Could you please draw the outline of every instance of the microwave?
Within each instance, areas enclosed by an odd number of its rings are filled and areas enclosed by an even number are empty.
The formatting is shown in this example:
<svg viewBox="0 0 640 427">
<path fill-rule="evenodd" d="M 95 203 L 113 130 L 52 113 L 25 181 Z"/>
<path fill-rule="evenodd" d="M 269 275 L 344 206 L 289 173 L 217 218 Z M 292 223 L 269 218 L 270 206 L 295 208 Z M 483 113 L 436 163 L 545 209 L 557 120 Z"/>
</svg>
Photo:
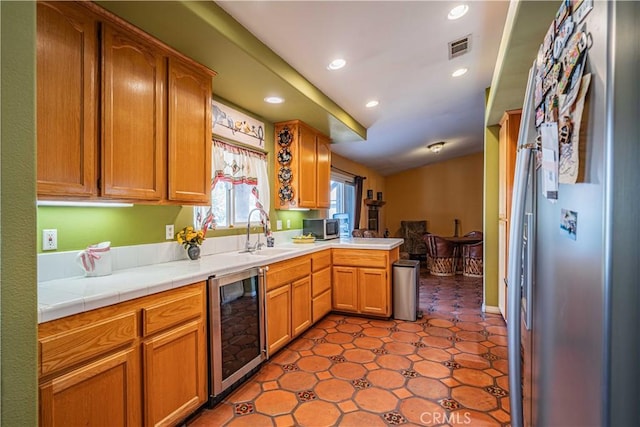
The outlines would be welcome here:
<svg viewBox="0 0 640 427">
<path fill-rule="evenodd" d="M 335 219 L 303 219 L 303 234 L 313 234 L 316 240 L 326 240 L 339 238 L 339 220 Z"/>
</svg>

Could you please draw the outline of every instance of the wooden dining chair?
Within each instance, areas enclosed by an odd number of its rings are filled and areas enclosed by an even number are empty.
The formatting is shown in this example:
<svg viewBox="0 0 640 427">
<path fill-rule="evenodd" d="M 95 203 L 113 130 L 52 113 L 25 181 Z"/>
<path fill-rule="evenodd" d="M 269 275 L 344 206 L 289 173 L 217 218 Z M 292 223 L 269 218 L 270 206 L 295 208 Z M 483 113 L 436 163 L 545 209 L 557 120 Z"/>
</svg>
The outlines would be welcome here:
<svg viewBox="0 0 640 427">
<path fill-rule="evenodd" d="M 483 243 L 480 242 L 475 244 L 469 244 L 463 245 L 463 275 L 470 277 L 483 277 Z"/>
<path fill-rule="evenodd" d="M 456 264 L 458 256 L 458 246 L 452 242 L 438 236 L 431 234 L 424 236 L 427 247 L 428 265 L 431 275 L 442 276 L 454 276 L 456 272 Z"/>
</svg>

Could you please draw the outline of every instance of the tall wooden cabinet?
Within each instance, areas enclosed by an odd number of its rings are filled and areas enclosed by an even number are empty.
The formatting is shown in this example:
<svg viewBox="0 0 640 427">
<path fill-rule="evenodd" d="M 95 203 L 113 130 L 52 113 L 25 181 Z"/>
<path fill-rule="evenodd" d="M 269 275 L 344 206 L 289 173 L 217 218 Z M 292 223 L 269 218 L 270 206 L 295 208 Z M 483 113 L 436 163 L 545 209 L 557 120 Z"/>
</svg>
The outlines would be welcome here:
<svg viewBox="0 0 640 427">
<path fill-rule="evenodd" d="M 509 239 L 510 217 L 511 202 L 515 169 L 515 163 L 517 148 L 517 144 L 521 114 L 521 110 L 510 110 L 505 112 L 500 122 L 499 145 L 499 239 L 498 302 L 499 308 L 504 318 L 507 319 L 507 299 L 506 284 L 505 280 L 507 276 Z"/>
<path fill-rule="evenodd" d="M 65 199 L 109 199 L 139 201 L 154 203 L 203 204 L 209 201 L 211 149 L 211 82 L 214 72 L 198 64 L 92 2 L 37 2 L 37 31 L 38 197 Z"/>
<path fill-rule="evenodd" d="M 276 144 L 275 167 L 276 209 L 304 208 L 319 209 L 325 209 L 330 207 L 330 172 L 331 162 L 330 139 L 300 120 L 275 123 L 275 138 Z"/>
</svg>

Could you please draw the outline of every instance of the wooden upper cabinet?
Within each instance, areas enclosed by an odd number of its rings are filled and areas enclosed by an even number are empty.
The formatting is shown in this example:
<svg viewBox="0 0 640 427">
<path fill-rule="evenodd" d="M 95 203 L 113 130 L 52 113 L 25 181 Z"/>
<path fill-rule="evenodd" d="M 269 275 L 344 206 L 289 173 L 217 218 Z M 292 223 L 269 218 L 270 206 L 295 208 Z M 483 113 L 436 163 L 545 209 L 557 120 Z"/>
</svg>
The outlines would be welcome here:
<svg viewBox="0 0 640 427">
<path fill-rule="evenodd" d="M 330 139 L 298 119 L 275 124 L 275 138 L 276 142 L 275 167 L 276 209 L 304 208 L 321 209 L 326 209 L 330 207 L 330 172 L 331 162 Z"/>
<path fill-rule="evenodd" d="M 103 40 L 102 143 L 102 195 L 129 199 L 158 200 L 162 199 L 165 179 L 164 165 L 166 138 L 165 101 L 166 58 L 159 49 L 109 25 L 103 25 Z"/>
<path fill-rule="evenodd" d="M 318 135 L 316 148 L 317 168 L 317 208 L 330 208 L 330 192 L 331 170 L 331 157 L 330 140 L 323 135 Z"/>
<path fill-rule="evenodd" d="M 97 195 L 96 179 L 98 132 L 97 120 L 98 42 L 98 22 L 96 18 L 75 4 L 66 2 L 37 2 L 37 170 L 38 196 L 53 196 L 68 195 L 87 197 Z"/>
<path fill-rule="evenodd" d="M 315 173 L 317 161 L 316 152 L 316 135 L 311 129 L 301 125 L 299 132 L 298 169 L 298 181 L 299 185 L 298 192 L 299 207 L 310 208 L 315 208 L 317 205 L 317 196 L 316 192 L 317 178 L 317 174 Z"/>
<path fill-rule="evenodd" d="M 94 199 L 99 198 L 177 204 L 208 204 L 210 199 L 211 165 L 211 89 L 214 72 L 190 59 L 92 2 L 37 2 L 37 153 L 38 197 L 43 198 Z"/>
<path fill-rule="evenodd" d="M 170 200 L 191 203 L 208 204 L 210 200 L 211 182 L 211 146 L 212 128 L 211 109 L 212 87 L 212 75 L 185 64 L 175 58 L 169 58 L 169 120 L 168 129 L 169 133 L 168 150 L 169 189 L 168 196 Z"/>
</svg>

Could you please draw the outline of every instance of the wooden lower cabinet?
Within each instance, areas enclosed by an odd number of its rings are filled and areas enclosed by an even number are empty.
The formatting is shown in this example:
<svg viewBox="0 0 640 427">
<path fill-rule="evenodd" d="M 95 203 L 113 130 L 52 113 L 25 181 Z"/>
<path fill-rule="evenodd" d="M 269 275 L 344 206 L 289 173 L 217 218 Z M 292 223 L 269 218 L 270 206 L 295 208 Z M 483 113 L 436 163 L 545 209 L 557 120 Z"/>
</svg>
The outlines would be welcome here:
<svg viewBox="0 0 640 427">
<path fill-rule="evenodd" d="M 306 255 L 275 263 L 268 266 L 266 276 L 266 314 L 267 356 L 269 357 L 305 330 L 312 324 L 311 299 L 311 257 Z"/>
<path fill-rule="evenodd" d="M 344 249 L 333 249 L 333 281 L 332 285 L 333 297 L 333 309 L 337 311 L 370 315 L 382 317 L 390 317 L 392 312 L 391 301 L 391 283 L 390 276 L 391 266 L 398 258 L 399 252 L 396 248 L 388 251 L 378 250 Z"/>
<path fill-rule="evenodd" d="M 281 348 L 290 341 L 292 337 L 291 330 L 291 311 L 289 307 L 291 306 L 291 285 L 285 285 L 276 289 L 266 292 L 266 316 L 267 344 L 268 354 L 271 355 Z"/>
<path fill-rule="evenodd" d="M 40 426 L 137 426 L 141 425 L 139 351 L 135 348 L 127 348 L 61 375 L 40 383 L 39 389 L 40 407 Z"/>
<path fill-rule="evenodd" d="M 294 338 L 312 325 L 312 310 L 311 287 L 311 279 L 309 275 L 303 278 L 296 281 L 291 284 L 292 298 L 291 304 L 292 320 L 292 334 Z"/>
<path fill-rule="evenodd" d="M 189 323 L 144 341 L 142 345 L 143 351 L 143 365 L 144 393 L 143 397 L 145 425 L 150 426 L 174 425 L 188 414 L 196 410 L 207 397 L 207 387 L 205 326 L 202 320 Z"/>
<path fill-rule="evenodd" d="M 340 311 L 368 314 L 382 316 L 390 316 L 387 276 L 387 272 L 383 269 L 338 266 L 333 268 L 333 309 Z"/>
<path fill-rule="evenodd" d="M 329 250 L 312 255 L 312 318 L 312 322 L 315 323 L 331 311 L 332 305 L 332 285 L 331 251 Z"/>
<path fill-rule="evenodd" d="M 388 294 L 387 275 L 387 270 L 379 269 L 358 268 L 359 311 L 362 313 L 385 316 L 389 315 L 389 309 L 390 302 Z"/>
<path fill-rule="evenodd" d="M 345 267 L 339 266 L 337 267 L 333 267 L 333 309 L 341 311 L 354 312 L 358 312 L 358 269 L 355 267 Z"/>
<path fill-rule="evenodd" d="M 206 302 L 205 281 L 195 284 L 40 324 L 38 328 L 40 416 L 40 426 L 154 426 L 175 425 L 194 411 L 207 400 L 207 377 Z"/>
</svg>

